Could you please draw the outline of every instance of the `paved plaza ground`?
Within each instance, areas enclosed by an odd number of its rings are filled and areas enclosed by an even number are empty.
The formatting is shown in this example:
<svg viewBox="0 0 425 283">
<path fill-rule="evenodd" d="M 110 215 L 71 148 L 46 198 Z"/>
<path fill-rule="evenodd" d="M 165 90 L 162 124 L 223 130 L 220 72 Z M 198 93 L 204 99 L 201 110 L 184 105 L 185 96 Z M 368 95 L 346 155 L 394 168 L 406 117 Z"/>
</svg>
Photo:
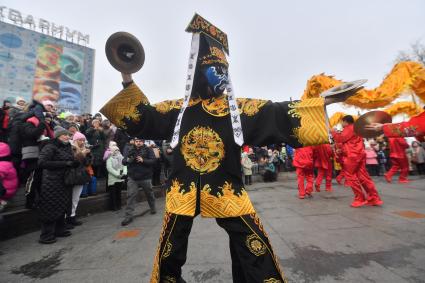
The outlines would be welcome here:
<svg viewBox="0 0 425 283">
<path fill-rule="evenodd" d="M 355 209 L 349 207 L 352 197 L 351 190 L 334 184 L 334 191 L 315 193 L 313 199 L 297 200 L 296 182 L 293 173 L 282 173 L 278 183 L 256 183 L 247 189 L 266 229 L 289 282 L 381 282 L 386 283 L 425 282 L 425 179 L 416 178 L 407 185 L 385 184 L 382 178 L 375 178 L 377 187 L 385 203 L 383 207 L 364 207 Z M 108 212 L 96 214 L 83 219 L 84 225 L 74 229 L 71 237 L 58 239 L 58 243 L 51 245 L 40 245 L 37 241 L 39 233 L 32 233 L 6 241 L 0 242 L 0 282 L 148 282 L 162 224 L 162 213 L 154 215 L 147 213 L 147 203 L 141 203 L 138 207 L 139 216 L 127 227 L 120 227 L 123 212 Z M 187 282 L 231 282 L 231 265 L 227 234 L 211 219 L 196 217 L 190 237 L 187 262 L 183 269 L 183 276 Z M 164 209 L 164 198 L 158 200 L 159 211 Z"/>
</svg>

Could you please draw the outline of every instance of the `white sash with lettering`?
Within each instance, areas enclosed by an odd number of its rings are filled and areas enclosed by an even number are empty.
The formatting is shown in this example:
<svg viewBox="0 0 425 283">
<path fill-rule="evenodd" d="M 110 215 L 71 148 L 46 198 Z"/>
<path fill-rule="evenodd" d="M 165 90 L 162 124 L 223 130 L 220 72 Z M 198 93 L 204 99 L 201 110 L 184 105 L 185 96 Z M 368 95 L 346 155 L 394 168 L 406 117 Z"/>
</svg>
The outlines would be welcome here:
<svg viewBox="0 0 425 283">
<path fill-rule="evenodd" d="M 186 83 L 185 96 L 183 104 L 178 116 L 175 126 L 171 142 L 170 144 L 171 148 L 175 148 L 178 143 L 181 123 L 182 121 L 183 115 L 189 103 L 192 90 L 193 82 L 196 66 L 199 49 L 200 36 L 199 33 L 193 33 L 192 38 L 191 49 L 189 59 L 187 79 Z"/>
<path fill-rule="evenodd" d="M 230 74 L 228 74 L 228 84 L 226 88 L 227 92 L 228 102 L 229 106 L 232 125 L 233 130 L 234 142 L 240 146 L 244 143 L 243 134 L 240 115 L 235 96 L 234 96 L 232 83 L 231 81 Z"/>
</svg>

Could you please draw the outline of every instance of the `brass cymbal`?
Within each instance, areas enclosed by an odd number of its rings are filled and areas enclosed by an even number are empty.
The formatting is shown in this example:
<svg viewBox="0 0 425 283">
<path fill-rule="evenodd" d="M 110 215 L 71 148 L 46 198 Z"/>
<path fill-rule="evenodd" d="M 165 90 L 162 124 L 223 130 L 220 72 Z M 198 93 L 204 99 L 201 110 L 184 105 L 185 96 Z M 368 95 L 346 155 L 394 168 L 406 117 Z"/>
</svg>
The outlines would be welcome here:
<svg viewBox="0 0 425 283">
<path fill-rule="evenodd" d="M 367 113 L 362 115 L 358 118 L 354 124 L 354 129 L 356 133 L 357 134 L 365 138 L 372 138 L 380 135 L 376 133 L 376 132 L 365 129 L 365 126 L 374 123 L 379 123 L 383 124 L 392 122 L 392 117 L 387 113 L 383 111 L 371 111 Z"/>
<path fill-rule="evenodd" d="M 116 32 L 109 37 L 106 43 L 105 48 L 106 55 L 108 60 L 113 67 L 119 71 L 123 73 L 130 74 L 134 73 L 141 69 L 144 63 L 145 59 L 145 53 L 142 45 L 136 37 L 129 33 L 125 32 Z"/>
<path fill-rule="evenodd" d="M 337 96 L 342 93 L 355 89 L 360 87 L 368 81 L 366 79 L 362 79 L 360 80 L 353 81 L 349 82 L 346 82 L 337 86 L 331 88 L 325 91 L 320 94 L 321 97 L 330 97 Z"/>
</svg>

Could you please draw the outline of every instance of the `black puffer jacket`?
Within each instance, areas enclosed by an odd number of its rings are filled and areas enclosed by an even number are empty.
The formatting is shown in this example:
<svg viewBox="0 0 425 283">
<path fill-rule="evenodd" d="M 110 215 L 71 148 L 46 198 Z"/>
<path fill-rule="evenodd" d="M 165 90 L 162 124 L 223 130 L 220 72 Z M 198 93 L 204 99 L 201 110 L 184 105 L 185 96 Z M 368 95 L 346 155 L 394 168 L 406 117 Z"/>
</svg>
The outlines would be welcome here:
<svg viewBox="0 0 425 283">
<path fill-rule="evenodd" d="M 70 203 L 71 194 L 70 193 L 72 186 L 66 186 L 64 183 L 64 179 L 65 171 L 72 166 L 72 161 L 74 161 L 73 151 L 70 144 L 65 144 L 57 139 L 51 141 L 41 150 L 38 162 L 39 167 L 43 169 L 42 177 L 41 194 L 37 203 L 39 209 L 41 221 L 53 221 L 64 215 L 68 208 Z"/>
<path fill-rule="evenodd" d="M 144 180 L 151 179 L 153 174 L 152 168 L 156 161 L 156 159 L 153 150 L 145 145 L 138 148 L 136 146 L 132 146 L 128 152 L 127 156 L 124 156 L 123 165 L 128 165 L 128 176 L 134 180 Z M 143 157 L 143 162 L 141 163 L 136 160 L 137 156 Z"/>
</svg>

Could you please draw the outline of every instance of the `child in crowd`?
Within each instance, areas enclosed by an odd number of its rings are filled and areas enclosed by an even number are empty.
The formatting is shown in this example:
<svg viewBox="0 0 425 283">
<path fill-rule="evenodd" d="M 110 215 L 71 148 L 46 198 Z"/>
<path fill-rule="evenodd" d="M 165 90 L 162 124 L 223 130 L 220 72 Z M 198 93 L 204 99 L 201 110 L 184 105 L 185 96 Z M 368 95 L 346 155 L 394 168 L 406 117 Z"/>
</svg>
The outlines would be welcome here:
<svg viewBox="0 0 425 283">
<path fill-rule="evenodd" d="M 125 184 L 125 180 L 127 175 L 127 167 L 122 164 L 123 157 L 117 145 L 111 144 L 108 149 L 110 153 L 108 157 L 106 162 L 106 166 L 108 173 L 108 188 L 110 199 L 110 210 L 116 211 L 121 209 L 121 192 Z"/>
<path fill-rule="evenodd" d="M 10 148 L 6 143 L 0 142 L 0 213 L 6 208 L 7 204 L 7 200 L 13 197 L 17 191 L 18 185 L 18 180 L 17 173 L 10 159 L 11 158 L 10 153 L 11 153 Z"/>
</svg>

